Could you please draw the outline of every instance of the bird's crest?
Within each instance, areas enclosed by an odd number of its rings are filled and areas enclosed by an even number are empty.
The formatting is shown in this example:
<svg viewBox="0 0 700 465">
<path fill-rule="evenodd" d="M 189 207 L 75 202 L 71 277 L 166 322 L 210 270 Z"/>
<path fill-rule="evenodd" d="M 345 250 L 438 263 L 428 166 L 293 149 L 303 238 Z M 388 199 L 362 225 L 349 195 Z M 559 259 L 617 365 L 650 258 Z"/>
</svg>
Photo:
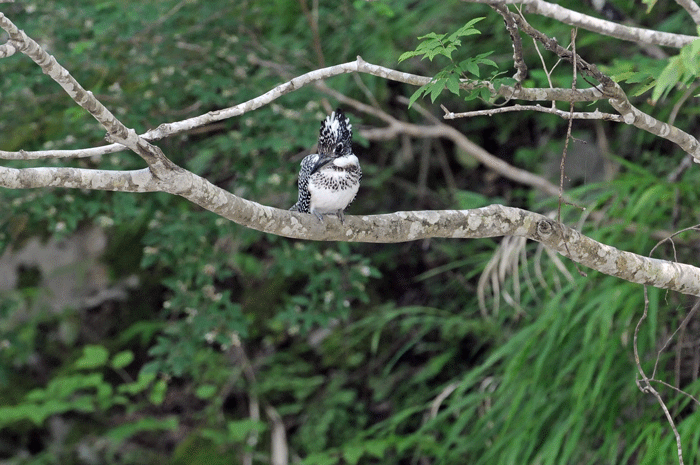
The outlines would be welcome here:
<svg viewBox="0 0 700 465">
<path fill-rule="evenodd" d="M 320 155 L 330 157 L 338 157 L 352 153 L 351 152 L 352 125 L 341 109 L 337 109 L 321 123 L 318 145 L 318 151 Z"/>
</svg>

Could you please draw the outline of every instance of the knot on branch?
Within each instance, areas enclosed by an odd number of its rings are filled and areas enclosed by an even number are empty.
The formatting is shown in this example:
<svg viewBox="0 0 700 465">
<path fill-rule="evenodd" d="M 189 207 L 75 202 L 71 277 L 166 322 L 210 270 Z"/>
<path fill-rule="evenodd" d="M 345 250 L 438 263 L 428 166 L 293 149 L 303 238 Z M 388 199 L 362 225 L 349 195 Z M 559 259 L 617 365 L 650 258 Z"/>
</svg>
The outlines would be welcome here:
<svg viewBox="0 0 700 465">
<path fill-rule="evenodd" d="M 544 219 L 537 222 L 537 234 L 543 239 L 549 238 L 553 234 L 555 229 L 555 225 L 554 221 L 548 219 Z"/>
</svg>

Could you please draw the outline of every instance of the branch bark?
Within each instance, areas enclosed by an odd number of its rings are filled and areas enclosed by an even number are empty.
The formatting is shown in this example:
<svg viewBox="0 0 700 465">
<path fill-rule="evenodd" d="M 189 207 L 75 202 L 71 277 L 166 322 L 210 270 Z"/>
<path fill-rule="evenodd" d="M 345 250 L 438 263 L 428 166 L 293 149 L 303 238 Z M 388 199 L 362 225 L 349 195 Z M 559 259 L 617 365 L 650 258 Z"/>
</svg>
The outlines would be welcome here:
<svg viewBox="0 0 700 465">
<path fill-rule="evenodd" d="M 0 167 L 0 186 L 13 188 L 62 187 L 107 190 L 126 192 L 149 192 L 162 191 L 181 196 L 210 211 L 245 227 L 285 237 L 310 240 L 385 243 L 403 242 L 428 238 L 483 238 L 510 235 L 532 239 L 585 266 L 628 281 L 700 296 L 700 268 L 688 265 L 645 257 L 600 243 L 564 225 L 539 214 L 516 208 L 496 205 L 470 210 L 416 211 L 377 215 L 347 216 L 344 225 L 333 217 L 320 222 L 312 215 L 288 211 L 262 205 L 239 197 L 215 186 L 199 176 L 183 170 L 165 181 L 157 178 L 147 169 L 128 172 L 120 172 L 67 168 L 39 168 L 15 169 Z"/>
<path fill-rule="evenodd" d="M 677 3 L 686 10 L 696 24 L 700 24 L 700 8 L 694 0 L 676 0 L 676 4 Z"/>
</svg>

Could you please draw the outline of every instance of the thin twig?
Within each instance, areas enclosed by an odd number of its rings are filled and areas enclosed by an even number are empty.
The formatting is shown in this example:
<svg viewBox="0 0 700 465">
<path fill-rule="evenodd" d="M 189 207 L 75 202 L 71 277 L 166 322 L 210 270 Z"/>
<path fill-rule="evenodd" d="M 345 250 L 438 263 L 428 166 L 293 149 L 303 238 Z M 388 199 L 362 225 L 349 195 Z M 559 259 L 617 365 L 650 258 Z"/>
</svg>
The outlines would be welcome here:
<svg viewBox="0 0 700 465">
<path fill-rule="evenodd" d="M 634 331 L 633 342 L 633 348 L 636 366 L 641 379 L 637 379 L 637 385 L 641 392 L 646 393 L 651 393 L 656 398 L 665 414 L 667 420 L 673 431 L 676 440 L 679 465 L 683 465 L 682 446 L 681 439 L 672 417 L 659 393 L 650 385 L 650 380 L 646 375 L 642 367 L 639 356 L 638 347 L 638 333 L 642 323 L 646 319 L 648 315 L 649 302 L 647 285 L 644 285 L 644 307 L 643 314 L 638 321 Z"/>
<path fill-rule="evenodd" d="M 653 382 L 661 384 L 687 397 L 693 401 L 695 403 L 700 406 L 700 400 L 688 393 L 682 390 L 677 387 L 670 384 L 664 381 L 657 379 L 649 379 L 650 382 Z"/>
<path fill-rule="evenodd" d="M 623 123 L 623 118 L 619 115 L 601 112 L 597 109 L 592 112 L 574 112 L 561 110 L 554 108 L 544 107 L 539 104 L 532 105 L 512 104 L 514 105 L 483 110 L 478 110 L 466 112 L 450 112 L 443 104 L 441 107 L 445 113 L 443 119 L 452 119 L 483 116 L 491 116 L 495 114 L 524 111 L 533 111 L 555 115 L 563 119 L 569 120 L 572 119 L 612 121 Z"/>
<path fill-rule="evenodd" d="M 572 132 L 573 118 L 574 117 L 570 116 L 567 127 L 567 131 L 565 139 L 565 143 L 562 154 L 560 165 L 560 178 L 557 213 L 557 221 L 561 222 L 561 208 L 563 199 L 565 170 L 565 165 L 568 148 L 569 143 L 572 137 L 571 132 Z M 571 34 L 572 53 L 573 60 L 572 65 L 572 90 L 576 91 L 577 73 L 577 66 L 576 59 L 577 57 L 575 43 L 576 33 L 576 29 L 572 29 Z M 569 112 L 572 116 L 574 112 L 574 103 L 571 102 Z"/>
<path fill-rule="evenodd" d="M 655 363 L 652 372 L 651 379 L 654 379 L 655 377 L 661 354 L 668 346 L 671 341 L 680 330 L 684 329 L 692 317 L 698 310 L 700 307 L 700 299 L 698 299 L 691 309 L 691 311 L 686 315 L 681 323 L 675 330 L 667 339 L 660 349 L 657 351 L 657 355 Z"/>
<path fill-rule="evenodd" d="M 569 143 L 572 138 L 572 133 L 573 117 L 571 116 L 568 121 L 566 137 L 560 164 L 560 180 L 557 211 L 557 220 L 561 222 L 561 207 L 564 202 L 563 191 L 564 193 L 565 164 Z M 572 29 L 571 33 L 572 63 L 572 72 L 573 74 L 571 87 L 575 92 L 577 83 L 577 58 L 575 42 L 577 33 L 577 29 Z M 586 277 L 587 275 L 584 271 L 579 268 L 577 264 L 574 264 L 577 271 L 581 276 Z M 570 115 L 573 115 L 574 111 L 574 103 L 570 102 Z M 564 243 L 565 247 L 568 249 L 568 244 Z"/>
</svg>

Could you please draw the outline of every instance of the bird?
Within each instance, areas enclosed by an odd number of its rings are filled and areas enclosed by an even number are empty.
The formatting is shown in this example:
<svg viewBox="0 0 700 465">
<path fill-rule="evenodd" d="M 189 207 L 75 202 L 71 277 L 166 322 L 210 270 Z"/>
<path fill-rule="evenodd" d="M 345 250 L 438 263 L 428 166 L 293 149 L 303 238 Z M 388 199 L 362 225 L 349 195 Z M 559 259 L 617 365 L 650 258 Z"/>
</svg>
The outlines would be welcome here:
<svg viewBox="0 0 700 465">
<path fill-rule="evenodd" d="M 307 155 L 301 162 L 298 180 L 298 200 L 289 210 L 314 214 L 322 223 L 324 214 L 336 214 L 341 223 L 345 223 L 344 211 L 353 201 L 359 189 L 362 173 L 358 157 L 353 154 L 351 142 L 352 136 L 352 124 L 339 107 L 322 121 L 319 133 L 317 153 Z"/>
</svg>

